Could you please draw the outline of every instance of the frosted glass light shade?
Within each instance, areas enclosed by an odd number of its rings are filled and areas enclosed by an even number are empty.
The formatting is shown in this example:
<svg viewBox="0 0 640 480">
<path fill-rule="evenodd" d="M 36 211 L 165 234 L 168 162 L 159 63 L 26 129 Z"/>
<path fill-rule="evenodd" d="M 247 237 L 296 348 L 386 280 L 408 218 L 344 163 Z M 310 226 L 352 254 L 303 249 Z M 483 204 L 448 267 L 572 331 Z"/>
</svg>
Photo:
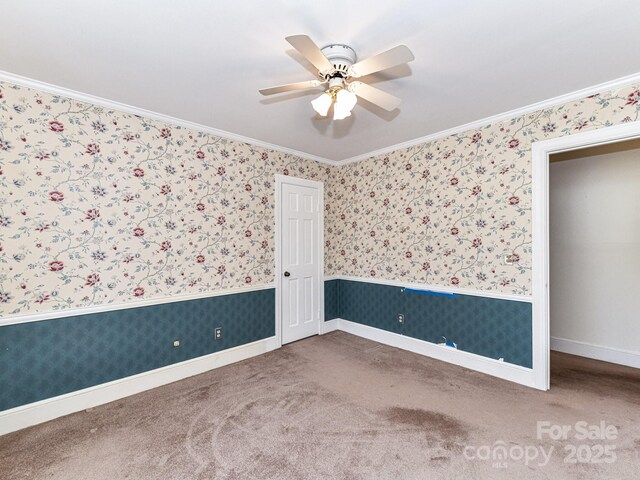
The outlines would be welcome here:
<svg viewBox="0 0 640 480">
<path fill-rule="evenodd" d="M 334 115 L 333 119 L 338 120 L 343 119 L 351 115 L 351 111 L 357 103 L 357 96 L 350 91 L 343 89 L 337 93 L 336 97 L 336 101 L 334 105 Z"/>
<path fill-rule="evenodd" d="M 322 116 L 326 116 L 330 107 L 332 103 L 332 97 L 327 93 L 323 93 L 318 97 L 311 102 L 314 109 L 318 114 Z"/>
<path fill-rule="evenodd" d="M 351 112 L 349 111 L 343 106 L 337 103 L 335 104 L 334 105 L 334 112 L 333 119 L 336 120 L 340 120 L 345 118 L 351 115 Z"/>
<path fill-rule="evenodd" d="M 354 108 L 357 102 L 357 96 L 349 90 L 343 89 L 337 93 L 336 101 L 342 104 L 350 111 Z"/>
</svg>

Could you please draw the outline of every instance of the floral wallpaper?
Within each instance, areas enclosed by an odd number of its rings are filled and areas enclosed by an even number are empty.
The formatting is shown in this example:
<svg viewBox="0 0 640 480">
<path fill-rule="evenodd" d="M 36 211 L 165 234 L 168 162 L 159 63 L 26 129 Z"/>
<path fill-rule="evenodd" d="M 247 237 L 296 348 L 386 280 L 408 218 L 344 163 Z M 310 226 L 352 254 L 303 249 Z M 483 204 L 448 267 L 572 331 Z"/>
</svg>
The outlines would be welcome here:
<svg viewBox="0 0 640 480">
<path fill-rule="evenodd" d="M 274 280 L 274 173 L 279 173 L 325 181 L 325 274 L 388 279 L 525 295 L 531 293 L 531 142 L 639 119 L 640 85 L 623 88 L 352 164 L 333 167 L 199 132 L 0 82 L 0 316 L 163 297 L 269 283 Z M 504 263 L 507 254 L 515 260 L 511 266 Z"/>
<path fill-rule="evenodd" d="M 334 170 L 329 181 L 327 204 L 330 221 L 327 230 L 327 272 L 358 277 L 370 277 L 524 295 L 531 293 L 531 215 L 532 191 L 531 142 L 626 122 L 638 120 L 640 109 L 640 85 L 597 95 L 502 122 L 372 158 Z M 505 264 L 506 255 L 512 255 L 513 265 Z"/>
<path fill-rule="evenodd" d="M 279 173 L 325 181 L 329 171 L 326 165 L 237 142 L 9 84 L 0 82 L 0 305 L 0 316 L 178 295 L 274 282 L 274 174 Z"/>
</svg>

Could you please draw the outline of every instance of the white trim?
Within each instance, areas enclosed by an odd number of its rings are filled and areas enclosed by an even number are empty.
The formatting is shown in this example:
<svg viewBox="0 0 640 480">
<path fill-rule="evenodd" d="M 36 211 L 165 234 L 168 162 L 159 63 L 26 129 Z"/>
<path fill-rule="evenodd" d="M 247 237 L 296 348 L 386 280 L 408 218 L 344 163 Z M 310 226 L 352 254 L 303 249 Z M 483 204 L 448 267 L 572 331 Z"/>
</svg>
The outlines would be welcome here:
<svg viewBox="0 0 640 480">
<path fill-rule="evenodd" d="M 523 385 L 536 388 L 532 369 L 527 368 L 444 346 L 406 336 L 342 319 L 338 319 L 338 326 L 339 330 L 391 346 L 440 360 Z"/>
<path fill-rule="evenodd" d="M 443 138 L 486 126 L 492 124 L 509 120 L 513 118 L 587 97 L 599 93 L 617 89 L 640 81 L 640 72 L 626 76 L 548 99 L 471 122 L 421 137 L 348 158 L 334 161 L 334 165 L 346 165 L 417 145 L 434 141 Z"/>
<path fill-rule="evenodd" d="M 180 380 L 259 355 L 267 351 L 267 343 L 272 339 L 265 339 L 218 352 L 127 377 L 40 401 L 17 407 L 0 412 L 0 436 L 5 434 L 54 419 L 66 415 L 111 402 L 132 395 Z"/>
<path fill-rule="evenodd" d="M 536 111 L 541 110 L 584 98 L 594 94 L 617 89 L 640 81 L 640 73 L 636 73 L 565 94 L 505 112 L 407 141 L 340 160 L 335 160 L 225 131 L 114 101 L 43 82 L 37 80 L 0 70 L 0 81 L 24 86 L 57 95 L 119 111 L 136 115 L 214 135 L 234 141 L 245 143 L 295 156 L 325 164 L 336 166 L 346 165 L 413 146 L 454 135 Z"/>
<path fill-rule="evenodd" d="M 330 278 L 352 281 L 370 283 L 384 285 L 433 291 L 433 292 L 465 295 L 488 298 L 532 303 L 532 298 L 530 295 L 522 295 L 480 290 L 449 287 L 419 283 L 405 282 L 394 280 L 388 280 L 369 277 L 354 277 L 341 275 L 337 275 Z"/>
<path fill-rule="evenodd" d="M 562 338 L 555 337 L 551 337 L 550 346 L 551 350 L 580 356 L 603 361 L 636 368 L 640 368 L 640 352 L 610 347 Z"/>
<path fill-rule="evenodd" d="M 282 294 L 281 290 L 282 286 L 281 247 L 281 206 L 282 202 L 281 185 L 281 181 L 276 174 L 275 181 L 275 271 L 275 341 L 273 349 L 282 347 L 282 340 L 281 325 L 282 319 L 281 304 Z"/>
<path fill-rule="evenodd" d="M 324 277 L 324 281 L 328 281 L 337 280 L 341 278 L 339 275 L 329 275 L 331 276 L 326 276 Z"/>
<path fill-rule="evenodd" d="M 147 300 L 139 300 L 126 303 L 104 304 L 86 307 L 70 308 L 38 313 L 11 315 L 0 318 L 0 327 L 15 324 L 33 322 L 91 314 L 157 305 L 178 302 L 202 299 L 227 295 L 244 293 L 275 288 L 275 284 L 265 284 L 263 285 L 257 285 L 231 288 L 227 289 L 209 292 L 190 294 L 177 295 L 169 297 L 152 298 Z"/>
<path fill-rule="evenodd" d="M 172 125 L 210 134 L 233 141 L 248 144 L 314 161 L 325 164 L 334 165 L 335 162 L 326 158 L 264 141 L 188 121 L 115 101 L 40 81 L 0 70 L 0 81 L 14 84 L 42 91 L 113 110 L 139 116 Z"/>
<path fill-rule="evenodd" d="M 66 415 L 104 404 L 217 368 L 262 354 L 280 346 L 279 340 L 276 336 L 127 377 L 14 408 L 0 412 L 0 435 L 35 425 Z M 334 319 L 323 323 L 320 334 L 340 330 L 378 342 L 451 363 L 531 387 L 535 387 L 532 370 L 459 350 L 450 349 L 431 343 L 342 319 Z"/>
<path fill-rule="evenodd" d="M 318 189 L 318 195 L 319 223 L 318 227 L 319 241 L 319 268 L 318 277 L 321 281 L 319 283 L 319 305 L 318 334 L 324 334 L 324 282 L 325 278 L 324 273 L 324 185 L 322 182 L 284 175 L 279 174 L 275 174 L 275 265 L 276 310 L 275 314 L 276 320 L 276 343 L 273 345 L 274 349 L 282 346 L 282 295 L 281 291 L 282 287 L 282 273 L 281 237 L 282 217 L 281 213 L 282 201 L 281 189 L 284 184 L 288 184 Z"/>
<path fill-rule="evenodd" d="M 321 181 L 311 180 L 303 178 L 295 177 L 288 175 L 278 174 L 274 174 L 277 183 L 278 182 L 281 184 L 287 184 L 306 187 L 312 188 L 323 189 L 323 184 Z"/>
<path fill-rule="evenodd" d="M 339 328 L 338 319 L 334 319 L 327 321 L 323 322 L 323 327 L 320 335 L 329 333 L 334 331 L 339 330 Z"/>
<path fill-rule="evenodd" d="M 281 344 L 280 339 L 276 336 L 274 336 L 267 339 L 266 347 L 266 351 L 268 352 L 281 348 Z"/>
<path fill-rule="evenodd" d="M 536 387 L 545 390 L 550 387 L 550 374 L 549 351 L 550 347 L 549 272 L 549 164 L 549 155 L 556 153 L 640 138 L 640 121 L 636 121 L 532 143 L 532 242 L 533 336 L 533 365 Z"/>
</svg>

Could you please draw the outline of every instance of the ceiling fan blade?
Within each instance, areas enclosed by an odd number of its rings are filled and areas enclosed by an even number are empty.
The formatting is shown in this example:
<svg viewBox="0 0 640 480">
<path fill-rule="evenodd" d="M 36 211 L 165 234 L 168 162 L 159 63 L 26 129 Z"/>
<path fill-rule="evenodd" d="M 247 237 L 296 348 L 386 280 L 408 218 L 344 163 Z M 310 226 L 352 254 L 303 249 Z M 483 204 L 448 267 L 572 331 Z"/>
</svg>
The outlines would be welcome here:
<svg viewBox="0 0 640 480">
<path fill-rule="evenodd" d="M 349 84 L 349 90 L 358 96 L 388 111 L 392 111 L 400 105 L 401 99 L 369 85 L 358 81 Z"/>
<path fill-rule="evenodd" d="M 286 40 L 313 65 L 322 73 L 328 73 L 334 70 L 332 63 L 328 60 L 317 45 L 306 35 L 297 35 L 286 37 Z"/>
<path fill-rule="evenodd" d="M 410 49 L 404 45 L 400 45 L 379 54 L 356 63 L 350 67 L 349 72 L 350 76 L 355 77 L 361 77 L 399 65 L 413 61 L 415 58 Z"/>
<path fill-rule="evenodd" d="M 289 84 L 282 85 L 268 88 L 260 89 L 259 91 L 262 95 L 266 96 L 286 92 L 296 90 L 306 89 L 316 87 L 321 85 L 326 82 L 316 80 L 301 82 Z"/>
</svg>

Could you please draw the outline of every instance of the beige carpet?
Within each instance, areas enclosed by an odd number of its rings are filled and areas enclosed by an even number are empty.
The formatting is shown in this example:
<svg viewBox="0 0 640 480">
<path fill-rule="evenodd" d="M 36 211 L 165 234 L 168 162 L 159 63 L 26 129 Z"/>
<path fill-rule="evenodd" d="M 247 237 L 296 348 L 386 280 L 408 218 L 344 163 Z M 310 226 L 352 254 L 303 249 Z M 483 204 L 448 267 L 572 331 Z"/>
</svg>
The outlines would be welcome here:
<svg viewBox="0 0 640 480">
<path fill-rule="evenodd" d="M 551 391 L 543 393 L 339 332 L 290 344 L 278 351 L 16 433 L 0 437 L 0 479 L 328 479 L 454 479 L 487 478 L 584 479 L 599 478 L 624 479 L 638 478 L 640 467 L 640 373 L 636 370 L 554 353 Z M 618 429 L 617 440 L 563 440 L 536 439 L 536 421 L 572 425 L 581 420 L 596 425 L 602 420 Z M 589 445 L 581 449 L 582 460 L 598 457 L 598 445 L 613 444 L 616 460 L 612 463 L 564 463 L 568 445 Z M 527 449 L 555 448 L 545 466 L 542 457 L 528 461 L 518 456 Z M 497 453 L 502 441 L 510 453 L 506 460 L 484 459 L 486 452 Z"/>
</svg>

